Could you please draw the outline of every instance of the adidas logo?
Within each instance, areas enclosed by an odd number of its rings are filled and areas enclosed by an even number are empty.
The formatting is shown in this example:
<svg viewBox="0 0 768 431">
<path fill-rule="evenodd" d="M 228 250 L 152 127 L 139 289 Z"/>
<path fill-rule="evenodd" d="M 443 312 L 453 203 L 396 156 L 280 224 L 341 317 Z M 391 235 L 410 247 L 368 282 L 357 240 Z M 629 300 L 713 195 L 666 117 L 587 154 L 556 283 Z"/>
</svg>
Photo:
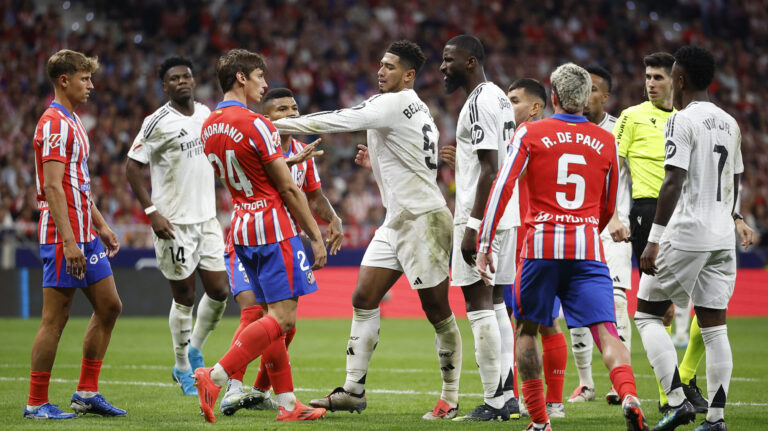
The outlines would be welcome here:
<svg viewBox="0 0 768 431">
<path fill-rule="evenodd" d="M 188 134 L 185 129 L 182 128 L 177 138 L 180 138 L 188 135 Z"/>
<path fill-rule="evenodd" d="M 619 277 L 620 276 L 615 276 L 614 278 L 613 276 L 613 281 L 617 283 L 621 282 L 621 281 Z"/>
<path fill-rule="evenodd" d="M 422 285 L 423 283 L 420 278 L 421 277 L 417 277 L 415 281 L 414 280 L 413 285 Z"/>
</svg>

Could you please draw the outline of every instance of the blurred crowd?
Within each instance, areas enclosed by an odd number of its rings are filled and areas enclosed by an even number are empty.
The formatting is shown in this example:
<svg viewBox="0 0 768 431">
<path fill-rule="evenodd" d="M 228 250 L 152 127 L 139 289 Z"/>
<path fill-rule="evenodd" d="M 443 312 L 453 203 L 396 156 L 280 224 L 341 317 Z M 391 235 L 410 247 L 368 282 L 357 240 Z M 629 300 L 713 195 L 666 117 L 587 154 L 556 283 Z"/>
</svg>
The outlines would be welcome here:
<svg viewBox="0 0 768 431">
<path fill-rule="evenodd" d="M 376 69 L 387 44 L 402 37 L 418 42 L 429 58 L 417 81 L 416 90 L 429 106 L 440 130 L 440 146 L 454 144 L 455 122 L 464 100 L 463 94 L 446 95 L 439 68 L 443 43 L 459 33 L 478 35 L 486 47 L 488 77 L 504 89 L 519 77 L 533 77 L 547 84 L 550 71 L 568 60 L 582 65 L 601 64 L 613 74 L 613 93 L 606 110 L 617 117 L 622 109 L 644 101 L 644 55 L 661 50 L 672 51 L 686 43 L 705 46 L 715 54 L 718 67 L 711 98 L 736 118 L 741 128 L 745 167 L 740 208 L 749 223 L 762 234 L 762 245 L 768 245 L 768 86 L 760 83 L 768 82 L 768 0 L 685 0 L 669 1 L 551 0 L 518 2 L 485 0 L 410 0 L 399 2 L 337 0 L 215 0 L 211 2 L 168 0 L 104 2 L 37 1 L 0 0 L 0 175 L 0 230 L 36 242 L 36 222 L 34 152 L 31 144 L 37 120 L 52 99 L 52 88 L 45 75 L 45 61 L 56 50 L 66 47 L 99 57 L 101 68 L 94 77 L 95 92 L 78 113 L 89 131 L 91 150 L 89 162 L 94 199 L 126 246 L 151 247 L 148 222 L 125 180 L 125 156 L 144 118 L 166 101 L 156 71 L 166 56 L 183 55 L 193 60 L 197 82 L 196 99 L 213 108 L 221 96 L 215 77 L 215 60 L 225 51 L 238 46 L 264 53 L 268 60 L 270 87 L 291 87 L 303 113 L 353 106 L 376 92 Z M 353 163 L 356 145 L 365 143 L 365 133 L 323 136 L 325 155 L 317 160 L 325 192 L 345 223 L 346 248 L 365 245 L 385 215 L 371 174 Z M 226 229 L 231 205 L 226 189 L 217 187 L 219 218 Z M 453 200 L 453 171 L 442 165 L 437 176 L 449 202 Z"/>
</svg>

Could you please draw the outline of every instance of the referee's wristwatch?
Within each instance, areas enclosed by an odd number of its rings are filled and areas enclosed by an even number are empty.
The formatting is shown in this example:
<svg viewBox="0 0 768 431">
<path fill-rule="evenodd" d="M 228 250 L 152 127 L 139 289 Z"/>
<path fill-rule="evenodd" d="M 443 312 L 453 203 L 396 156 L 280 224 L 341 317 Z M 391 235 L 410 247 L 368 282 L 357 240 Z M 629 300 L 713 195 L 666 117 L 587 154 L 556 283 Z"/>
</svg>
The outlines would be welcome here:
<svg viewBox="0 0 768 431">
<path fill-rule="evenodd" d="M 732 215 L 734 221 L 738 220 L 742 220 L 745 218 L 742 215 L 737 212 L 734 212 Z"/>
</svg>

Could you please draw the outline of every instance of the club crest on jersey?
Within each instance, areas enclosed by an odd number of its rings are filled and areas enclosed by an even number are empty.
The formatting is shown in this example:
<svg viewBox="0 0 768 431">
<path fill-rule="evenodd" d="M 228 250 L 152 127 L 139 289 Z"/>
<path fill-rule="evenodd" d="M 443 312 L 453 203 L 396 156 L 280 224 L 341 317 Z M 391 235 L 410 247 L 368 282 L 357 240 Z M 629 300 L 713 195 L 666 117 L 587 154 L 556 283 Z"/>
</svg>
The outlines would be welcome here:
<svg viewBox="0 0 768 431">
<path fill-rule="evenodd" d="M 314 284 L 316 280 L 315 279 L 313 272 L 311 270 L 306 273 L 307 282 L 310 284 Z"/>
<path fill-rule="evenodd" d="M 44 146 L 50 149 L 53 149 L 59 147 L 62 143 L 63 138 L 61 134 L 52 134 L 45 138 L 44 142 Z"/>
<path fill-rule="evenodd" d="M 539 222 L 545 222 L 551 220 L 553 217 L 553 215 L 545 212 L 540 212 L 535 216 L 534 221 Z"/>
</svg>

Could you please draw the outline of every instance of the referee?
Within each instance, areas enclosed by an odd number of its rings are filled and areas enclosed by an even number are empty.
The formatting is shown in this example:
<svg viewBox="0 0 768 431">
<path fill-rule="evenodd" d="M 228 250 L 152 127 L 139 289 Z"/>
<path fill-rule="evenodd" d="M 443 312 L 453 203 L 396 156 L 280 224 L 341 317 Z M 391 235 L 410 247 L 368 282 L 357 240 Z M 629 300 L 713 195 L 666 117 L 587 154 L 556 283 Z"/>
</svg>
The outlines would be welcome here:
<svg viewBox="0 0 768 431">
<path fill-rule="evenodd" d="M 632 184 L 632 194 L 633 204 L 629 214 L 632 248 L 638 263 L 646 244 L 655 213 L 658 195 L 665 175 L 664 166 L 665 153 L 664 130 L 667 119 L 675 112 L 672 101 L 672 88 L 671 69 L 675 58 L 667 52 L 657 52 L 644 57 L 645 73 L 645 89 L 649 100 L 626 109 L 621 114 L 614 130 L 619 146 L 620 164 L 628 163 Z"/>
</svg>

